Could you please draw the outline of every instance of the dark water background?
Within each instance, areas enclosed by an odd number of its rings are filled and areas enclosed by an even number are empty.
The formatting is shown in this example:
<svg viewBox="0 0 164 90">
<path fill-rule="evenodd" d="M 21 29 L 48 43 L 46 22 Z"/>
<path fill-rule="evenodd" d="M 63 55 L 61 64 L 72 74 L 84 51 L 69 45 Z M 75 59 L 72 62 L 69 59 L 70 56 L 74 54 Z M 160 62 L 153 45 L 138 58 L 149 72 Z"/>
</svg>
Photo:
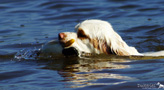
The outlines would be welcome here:
<svg viewBox="0 0 164 90">
<path fill-rule="evenodd" d="M 70 58 L 65 58 L 65 57 L 46 60 L 47 59 L 35 60 L 14 60 L 14 56 L 19 50 L 26 49 L 31 50 L 35 49 L 39 49 L 43 44 L 57 37 L 58 32 L 74 31 L 74 26 L 78 23 L 84 20 L 89 19 L 100 19 L 108 21 L 113 25 L 113 27 L 122 37 L 128 44 L 136 47 L 140 52 L 155 51 L 163 50 L 164 46 L 163 42 L 164 38 L 164 0 L 82 0 L 84 1 L 76 0 L 0 0 L 0 90 L 53 90 L 74 89 L 78 89 L 85 90 L 83 89 L 106 90 L 125 90 L 156 89 L 159 87 L 158 82 L 164 85 L 164 59 L 139 60 L 117 59 L 110 58 L 102 56 L 98 57 L 94 57 L 87 59 L 82 59 L 74 57 Z"/>
</svg>

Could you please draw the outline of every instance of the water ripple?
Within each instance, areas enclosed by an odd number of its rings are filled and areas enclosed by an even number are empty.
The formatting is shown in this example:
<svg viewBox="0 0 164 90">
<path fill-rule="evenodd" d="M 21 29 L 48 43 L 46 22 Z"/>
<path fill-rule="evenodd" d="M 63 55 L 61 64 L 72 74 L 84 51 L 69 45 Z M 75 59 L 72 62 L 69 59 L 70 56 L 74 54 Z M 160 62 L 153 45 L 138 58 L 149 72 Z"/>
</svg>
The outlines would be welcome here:
<svg viewBox="0 0 164 90">
<path fill-rule="evenodd" d="M 0 80 L 5 80 L 12 79 L 20 77 L 24 77 L 24 76 L 36 73 L 35 71 L 31 70 L 23 70 L 21 71 L 14 71 L 10 72 L 0 73 Z"/>
<path fill-rule="evenodd" d="M 7 0 L 0 0 L 0 16 L 1 14 L 0 21 L 1 26 L 0 29 L 0 66 L 1 64 L 0 73 L 0 89 L 5 90 L 11 90 L 9 89 L 18 90 L 24 90 L 22 89 L 31 90 L 41 90 L 68 89 L 72 88 L 77 89 L 112 89 L 126 89 L 124 90 L 142 89 L 136 86 L 143 83 L 147 84 L 160 82 L 160 83 L 164 82 L 162 78 L 164 74 L 162 73 L 164 64 L 163 59 L 159 58 L 148 58 L 152 60 L 143 60 L 143 58 L 135 58 L 132 60 L 128 58 L 122 57 L 118 58 L 114 58 L 99 55 L 100 57 L 96 56 L 89 58 L 66 57 L 58 55 L 59 56 L 51 55 L 46 55 L 42 57 L 36 58 L 35 50 L 39 50 L 44 43 L 49 41 L 57 37 L 58 33 L 68 31 L 73 31 L 76 24 L 86 19 L 102 19 L 108 21 L 112 24 L 114 29 L 118 32 L 129 45 L 134 46 L 141 52 L 150 51 L 156 51 L 164 49 L 163 41 L 164 33 L 164 21 L 163 16 L 164 6 L 163 8 L 164 1 L 160 0 L 134 0 L 136 1 L 128 0 L 94 0 L 90 1 L 68 0 Z M 24 55 L 24 60 L 17 60 L 13 59 L 15 55 L 19 58 L 19 56 Z"/>
</svg>

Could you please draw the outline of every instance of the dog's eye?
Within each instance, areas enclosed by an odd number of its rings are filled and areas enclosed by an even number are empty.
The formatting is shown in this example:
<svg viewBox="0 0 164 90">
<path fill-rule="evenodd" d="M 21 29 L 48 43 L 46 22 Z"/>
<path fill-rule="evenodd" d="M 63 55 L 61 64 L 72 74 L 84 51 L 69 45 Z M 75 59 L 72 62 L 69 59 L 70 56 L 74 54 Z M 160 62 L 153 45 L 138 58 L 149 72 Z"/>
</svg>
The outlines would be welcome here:
<svg viewBox="0 0 164 90">
<path fill-rule="evenodd" d="M 87 38 L 87 37 L 84 32 L 83 30 L 78 30 L 78 34 L 77 32 L 78 38 Z"/>
</svg>

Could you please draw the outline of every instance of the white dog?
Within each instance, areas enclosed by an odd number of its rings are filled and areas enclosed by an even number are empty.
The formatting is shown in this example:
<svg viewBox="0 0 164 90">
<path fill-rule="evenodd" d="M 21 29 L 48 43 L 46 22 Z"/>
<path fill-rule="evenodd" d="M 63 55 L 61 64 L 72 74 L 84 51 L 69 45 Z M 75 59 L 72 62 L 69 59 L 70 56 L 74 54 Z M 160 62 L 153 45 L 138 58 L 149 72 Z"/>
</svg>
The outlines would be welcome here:
<svg viewBox="0 0 164 90">
<path fill-rule="evenodd" d="M 155 53 L 150 53 L 142 54 L 138 52 L 135 48 L 127 45 L 125 41 L 115 32 L 110 24 L 111 23 L 109 23 L 105 21 L 93 19 L 94 20 L 86 20 L 81 23 L 80 23 L 77 25 L 75 27 L 76 32 L 67 32 L 59 33 L 59 41 L 63 48 L 63 53 L 66 54 L 72 51 L 74 52 L 72 53 L 78 53 L 78 55 L 81 55 L 83 53 L 100 54 L 104 53 L 105 54 L 111 54 L 123 56 L 136 55 L 147 55 L 160 56 L 164 54 L 164 52 L 163 51 Z M 48 47 L 52 49 L 49 45 L 49 43 L 43 47 L 44 51 L 48 49 L 44 49 Z M 55 49 L 54 52 L 56 52 Z"/>
</svg>

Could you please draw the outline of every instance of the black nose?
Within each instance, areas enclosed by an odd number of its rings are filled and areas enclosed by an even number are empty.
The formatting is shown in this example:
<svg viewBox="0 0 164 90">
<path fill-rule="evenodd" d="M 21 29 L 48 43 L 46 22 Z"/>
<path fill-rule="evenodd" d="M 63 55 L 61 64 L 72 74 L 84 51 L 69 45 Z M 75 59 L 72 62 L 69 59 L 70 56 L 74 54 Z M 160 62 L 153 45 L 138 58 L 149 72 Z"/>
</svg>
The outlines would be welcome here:
<svg viewBox="0 0 164 90">
<path fill-rule="evenodd" d="M 78 56 L 79 55 L 78 50 L 73 47 L 68 48 L 64 49 L 63 48 L 62 53 L 66 56 Z"/>
</svg>

